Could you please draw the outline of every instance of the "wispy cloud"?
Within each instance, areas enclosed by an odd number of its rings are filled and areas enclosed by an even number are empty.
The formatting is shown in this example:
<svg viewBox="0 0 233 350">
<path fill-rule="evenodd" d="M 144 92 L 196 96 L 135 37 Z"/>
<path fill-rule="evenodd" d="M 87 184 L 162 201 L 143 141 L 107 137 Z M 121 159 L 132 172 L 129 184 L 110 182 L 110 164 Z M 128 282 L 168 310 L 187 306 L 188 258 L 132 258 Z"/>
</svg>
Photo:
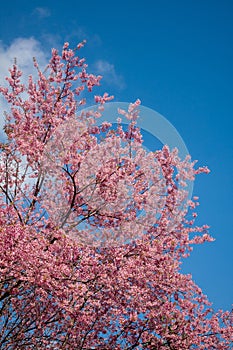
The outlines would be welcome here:
<svg viewBox="0 0 233 350">
<path fill-rule="evenodd" d="M 45 18 L 50 17 L 51 13 L 49 9 L 45 7 L 36 7 L 33 12 L 36 15 L 41 19 Z"/>
<path fill-rule="evenodd" d="M 123 90 L 126 86 L 124 79 L 124 77 L 116 72 L 114 64 L 112 64 L 105 60 L 99 60 L 94 63 L 94 71 L 98 74 L 103 75 L 103 83 L 104 81 L 107 85 L 112 86 L 121 90 Z"/>
<path fill-rule="evenodd" d="M 36 57 L 37 61 L 42 69 L 45 68 L 47 61 L 47 52 L 44 51 L 39 41 L 33 38 L 17 38 L 8 46 L 4 45 L 4 42 L 0 41 L 0 85 L 6 85 L 5 77 L 9 75 L 8 69 L 10 68 L 16 59 L 17 64 L 23 72 L 22 82 L 26 82 L 29 75 L 33 75 L 37 72 L 33 66 L 33 57 Z M 0 118 L 0 136 L 2 133 L 2 129 L 4 122 L 3 111 L 8 111 L 8 106 L 1 96 L 0 98 L 0 109 L 1 113 Z"/>
<path fill-rule="evenodd" d="M 43 49 L 39 41 L 33 38 L 18 38 L 13 41 L 9 46 L 5 46 L 3 42 L 0 41 L 0 82 L 2 83 L 3 76 L 4 78 L 8 72 L 8 68 L 13 65 L 15 58 L 18 66 L 24 71 L 25 75 L 32 74 L 33 66 L 33 57 L 37 57 L 36 58 L 42 68 L 46 63 L 46 54 Z"/>
</svg>

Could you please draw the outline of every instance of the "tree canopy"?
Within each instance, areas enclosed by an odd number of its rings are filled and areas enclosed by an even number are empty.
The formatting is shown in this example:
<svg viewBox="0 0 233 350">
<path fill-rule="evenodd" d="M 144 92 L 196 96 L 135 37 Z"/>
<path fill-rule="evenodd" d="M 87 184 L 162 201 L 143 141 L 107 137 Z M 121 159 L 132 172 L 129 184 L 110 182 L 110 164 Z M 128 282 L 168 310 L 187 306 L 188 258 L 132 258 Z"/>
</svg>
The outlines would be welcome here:
<svg viewBox="0 0 233 350">
<path fill-rule="evenodd" d="M 194 180 L 199 173 L 209 171 L 206 167 L 195 168 L 196 163 L 189 157 L 180 160 L 178 150 L 171 150 L 166 146 L 154 152 L 148 152 L 143 147 L 143 139 L 137 123 L 140 100 L 130 104 L 128 110 L 119 110 L 116 129 L 107 121 L 100 124 L 98 120 L 105 104 L 113 98 L 106 93 L 102 96 L 93 96 L 99 109 L 92 111 L 83 109 L 87 93 L 100 84 L 101 77 L 88 72 L 88 67 L 84 59 L 78 56 L 84 42 L 72 50 L 66 42 L 60 55 L 54 48 L 47 67 L 43 72 L 34 58 L 34 63 L 36 74 L 29 76 L 26 83 L 22 79 L 22 73 L 15 63 L 9 71 L 8 86 L 0 86 L 0 91 L 10 107 L 6 114 L 5 137 L 0 146 L 0 311 L 0 349 L 173 349 L 229 349 L 232 344 L 232 314 L 228 312 L 214 312 L 207 298 L 193 281 L 192 276 L 181 274 L 181 260 L 188 255 L 194 245 L 213 240 L 208 233 L 208 226 L 196 226 L 195 221 L 198 198 L 187 199 L 187 183 Z M 128 121 L 127 131 L 121 126 L 124 119 Z"/>
</svg>

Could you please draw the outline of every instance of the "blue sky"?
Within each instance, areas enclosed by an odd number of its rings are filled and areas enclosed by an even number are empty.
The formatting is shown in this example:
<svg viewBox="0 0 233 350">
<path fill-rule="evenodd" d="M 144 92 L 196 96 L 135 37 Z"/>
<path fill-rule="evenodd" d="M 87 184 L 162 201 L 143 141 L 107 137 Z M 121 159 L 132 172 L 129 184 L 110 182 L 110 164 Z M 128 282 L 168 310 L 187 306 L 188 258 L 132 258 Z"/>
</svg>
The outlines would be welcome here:
<svg viewBox="0 0 233 350">
<path fill-rule="evenodd" d="M 232 257 L 233 237 L 232 233 L 233 193 L 232 115 L 233 109 L 233 65 L 233 2 L 225 0 L 220 1 L 210 0 L 158 0 L 147 0 L 136 2 L 119 0 L 115 2 L 105 1 L 31 1 L 5 1 L 1 4 L 0 19 L 0 82 L 15 55 L 22 64 L 28 74 L 31 56 L 36 56 L 41 64 L 45 63 L 52 47 L 60 47 L 65 40 L 75 45 L 84 38 L 88 42 L 82 53 L 86 57 L 91 69 L 104 76 L 101 89 L 96 91 L 114 93 L 116 101 L 134 101 L 139 97 L 143 105 L 155 110 L 163 115 L 176 127 L 194 159 L 198 159 L 200 165 L 208 165 L 211 170 L 210 175 L 200 175 L 195 183 L 194 194 L 200 196 L 200 202 L 198 223 L 208 223 L 211 227 L 210 233 L 216 238 L 215 242 L 196 247 L 190 258 L 184 264 L 183 271 L 192 273 L 194 279 L 213 303 L 215 308 L 230 309 L 233 299 L 233 261 Z"/>
</svg>

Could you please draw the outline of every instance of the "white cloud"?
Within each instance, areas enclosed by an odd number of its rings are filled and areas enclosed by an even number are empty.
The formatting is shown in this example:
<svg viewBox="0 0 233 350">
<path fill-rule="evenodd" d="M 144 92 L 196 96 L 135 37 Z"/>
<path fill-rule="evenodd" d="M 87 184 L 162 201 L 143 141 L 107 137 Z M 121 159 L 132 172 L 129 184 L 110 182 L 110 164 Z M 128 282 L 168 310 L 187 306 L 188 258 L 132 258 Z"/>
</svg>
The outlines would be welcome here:
<svg viewBox="0 0 233 350">
<path fill-rule="evenodd" d="M 51 14 L 49 9 L 45 7 L 38 7 L 36 8 L 35 8 L 34 12 L 38 17 L 42 19 L 43 18 L 51 17 L 50 16 Z"/>
<path fill-rule="evenodd" d="M 103 76 L 103 82 L 107 83 L 108 85 L 113 86 L 121 90 L 125 88 L 125 82 L 123 76 L 117 73 L 115 69 L 115 66 L 107 61 L 103 60 L 97 60 L 94 65 L 94 69 L 96 73 Z"/>
<path fill-rule="evenodd" d="M 45 67 L 47 61 L 46 58 L 47 54 L 43 50 L 40 43 L 34 38 L 16 38 L 9 46 L 5 46 L 1 41 L 0 44 L 0 83 L 2 84 L 4 79 L 7 74 L 8 76 L 8 70 L 12 65 L 16 59 L 17 64 L 23 71 L 25 76 L 28 76 L 29 74 L 33 74 L 34 69 L 33 66 L 33 57 L 37 57 L 36 58 L 40 66 L 41 67 Z"/>
<path fill-rule="evenodd" d="M 41 69 L 44 69 L 47 63 L 47 53 L 42 48 L 40 42 L 33 38 L 17 38 L 8 46 L 4 45 L 4 43 L 0 40 L 0 85 L 6 86 L 5 77 L 9 75 L 8 69 L 10 68 L 16 59 L 17 64 L 23 72 L 22 82 L 26 82 L 29 75 L 33 75 L 37 72 L 33 66 L 33 57 L 35 57 L 40 65 Z M 7 104 L 0 95 L 0 135 L 2 134 L 2 130 L 4 122 L 4 115 L 3 111 L 6 111 L 8 108 Z"/>
</svg>

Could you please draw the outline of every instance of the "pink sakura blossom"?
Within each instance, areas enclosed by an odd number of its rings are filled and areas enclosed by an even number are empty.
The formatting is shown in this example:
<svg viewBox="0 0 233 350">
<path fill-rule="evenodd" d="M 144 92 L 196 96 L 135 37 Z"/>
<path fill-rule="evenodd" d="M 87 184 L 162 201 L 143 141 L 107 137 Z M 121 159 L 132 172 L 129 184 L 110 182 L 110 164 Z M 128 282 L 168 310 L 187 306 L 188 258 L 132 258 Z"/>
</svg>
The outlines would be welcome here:
<svg viewBox="0 0 233 350">
<path fill-rule="evenodd" d="M 95 96 L 95 102 L 98 103 L 103 104 L 107 102 L 112 100 L 114 97 L 115 96 L 109 96 L 109 94 L 108 93 L 104 93 L 104 95 L 102 96 Z"/>
<path fill-rule="evenodd" d="M 128 130 L 124 131 L 119 117 L 116 130 L 107 121 L 99 125 L 98 121 L 101 111 L 79 111 L 85 100 L 80 96 L 85 89 L 90 91 L 99 84 L 101 77 L 88 73 L 84 59 L 77 57 L 77 51 L 84 45 L 84 41 L 74 50 L 70 49 L 68 42 L 64 44 L 62 54 L 53 49 L 46 71 L 42 73 L 35 59 L 34 64 L 38 74 L 37 81 L 30 76 L 26 85 L 21 82 L 22 73 L 15 64 L 7 77 L 9 88 L 0 87 L 0 92 L 11 107 L 5 126 L 6 142 L 0 143 L 0 345 L 0 349 L 79 349 L 107 350 L 118 349 L 174 349 L 230 349 L 232 345 L 232 312 L 214 312 L 209 301 L 189 275 L 182 274 L 180 270 L 181 258 L 189 255 L 194 245 L 213 240 L 208 233 L 208 226 L 195 226 L 197 197 L 187 201 L 187 181 L 193 180 L 198 173 L 208 171 L 206 167 L 195 170 L 189 156 L 181 162 L 177 150 L 171 150 L 166 146 L 156 152 L 145 152 L 140 130 L 137 126 L 137 120 L 140 110 L 140 101 L 130 104 L 127 111 L 120 110 L 121 117 L 129 120 Z M 94 100 L 102 106 L 113 98 L 106 93 L 102 97 L 95 95 Z"/>
<path fill-rule="evenodd" d="M 80 49 L 86 44 L 86 40 L 84 40 L 76 46 L 78 47 L 76 48 Z"/>
<path fill-rule="evenodd" d="M 195 172 L 196 174 L 205 173 L 207 174 L 211 171 L 207 168 L 209 167 L 204 166 L 206 167 L 199 167 Z"/>
</svg>

